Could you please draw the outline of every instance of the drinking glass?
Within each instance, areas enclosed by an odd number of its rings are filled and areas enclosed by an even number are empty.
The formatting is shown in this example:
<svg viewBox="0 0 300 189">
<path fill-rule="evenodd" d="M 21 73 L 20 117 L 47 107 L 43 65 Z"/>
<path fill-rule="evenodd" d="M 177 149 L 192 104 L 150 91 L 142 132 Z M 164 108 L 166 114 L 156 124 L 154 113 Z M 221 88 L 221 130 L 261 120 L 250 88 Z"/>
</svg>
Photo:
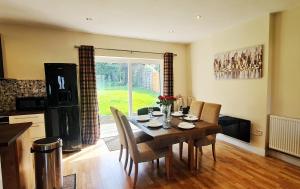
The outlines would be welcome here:
<svg viewBox="0 0 300 189">
<path fill-rule="evenodd" d="M 149 107 L 148 110 L 150 118 L 153 116 L 153 107 Z"/>
</svg>

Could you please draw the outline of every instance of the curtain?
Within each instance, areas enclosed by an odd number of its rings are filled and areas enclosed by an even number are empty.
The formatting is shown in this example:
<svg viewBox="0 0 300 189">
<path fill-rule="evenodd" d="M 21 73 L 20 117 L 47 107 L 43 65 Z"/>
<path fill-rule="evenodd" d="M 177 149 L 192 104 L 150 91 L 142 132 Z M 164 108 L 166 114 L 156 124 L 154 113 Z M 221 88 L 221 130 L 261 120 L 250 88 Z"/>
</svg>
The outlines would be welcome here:
<svg viewBox="0 0 300 189">
<path fill-rule="evenodd" d="M 95 61 L 94 58 L 94 46 L 80 46 L 79 51 L 79 59 L 80 81 L 80 92 L 82 123 L 82 140 L 84 144 L 95 144 L 98 139 L 99 139 L 100 135 L 100 119 L 98 111 L 98 105 L 96 85 Z"/>
<path fill-rule="evenodd" d="M 163 95 L 172 96 L 173 96 L 173 53 L 167 53 L 169 52 L 165 53 L 164 54 L 164 75 L 163 73 L 164 80 L 163 91 Z"/>
</svg>

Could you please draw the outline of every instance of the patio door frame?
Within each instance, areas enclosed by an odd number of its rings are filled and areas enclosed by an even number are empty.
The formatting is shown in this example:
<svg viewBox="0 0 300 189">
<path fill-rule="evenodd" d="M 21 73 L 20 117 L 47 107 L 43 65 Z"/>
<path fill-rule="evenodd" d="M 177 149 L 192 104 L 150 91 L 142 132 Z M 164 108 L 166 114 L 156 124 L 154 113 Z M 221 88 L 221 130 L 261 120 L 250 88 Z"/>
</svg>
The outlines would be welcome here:
<svg viewBox="0 0 300 189">
<path fill-rule="evenodd" d="M 163 59 L 140 58 L 124 57 L 104 56 L 95 56 L 95 59 L 97 63 L 97 59 L 112 59 L 117 62 L 112 62 L 114 63 L 127 64 L 128 83 L 128 116 L 130 116 L 134 115 L 132 111 L 132 99 L 133 101 L 132 92 L 132 69 L 132 65 L 135 64 L 158 64 L 160 67 L 160 74 L 159 72 L 160 80 L 160 93 L 162 96 L 163 92 L 163 74 L 164 68 Z"/>
</svg>

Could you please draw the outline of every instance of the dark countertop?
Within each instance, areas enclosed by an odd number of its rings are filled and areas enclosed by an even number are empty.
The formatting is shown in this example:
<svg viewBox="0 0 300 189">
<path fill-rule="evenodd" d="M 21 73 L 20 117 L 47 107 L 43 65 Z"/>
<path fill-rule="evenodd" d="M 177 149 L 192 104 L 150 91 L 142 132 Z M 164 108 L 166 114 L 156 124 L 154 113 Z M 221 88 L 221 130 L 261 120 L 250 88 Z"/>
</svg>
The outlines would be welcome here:
<svg viewBox="0 0 300 189">
<path fill-rule="evenodd" d="M 26 111 L 20 111 L 14 110 L 12 111 L 4 112 L 0 112 L 0 116 L 6 116 L 21 115 L 36 114 L 40 114 L 44 113 L 44 110 L 40 110 Z"/>
<path fill-rule="evenodd" d="M 10 124 L 1 124 L 0 127 L 0 147 L 7 147 L 12 143 L 32 125 L 31 121 L 26 123 Z"/>
</svg>

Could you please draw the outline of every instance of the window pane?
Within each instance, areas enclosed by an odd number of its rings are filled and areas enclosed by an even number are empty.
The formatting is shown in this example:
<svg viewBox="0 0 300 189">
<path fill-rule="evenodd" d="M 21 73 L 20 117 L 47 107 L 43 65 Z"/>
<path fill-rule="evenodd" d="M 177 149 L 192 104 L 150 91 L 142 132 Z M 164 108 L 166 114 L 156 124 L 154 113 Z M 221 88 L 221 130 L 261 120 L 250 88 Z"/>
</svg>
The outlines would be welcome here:
<svg viewBox="0 0 300 189">
<path fill-rule="evenodd" d="M 132 109 L 133 113 L 136 113 L 138 109 L 145 107 L 153 106 L 157 106 L 156 101 L 157 103 L 157 98 L 160 94 L 160 65 L 158 64 L 138 64 L 134 63 L 136 64 L 132 64 Z"/>
<path fill-rule="evenodd" d="M 128 64 L 122 63 L 106 63 L 96 62 L 96 80 L 99 106 L 99 110 L 101 115 L 111 115 L 110 106 L 112 106 L 118 109 L 127 115 L 128 113 Z"/>
</svg>

